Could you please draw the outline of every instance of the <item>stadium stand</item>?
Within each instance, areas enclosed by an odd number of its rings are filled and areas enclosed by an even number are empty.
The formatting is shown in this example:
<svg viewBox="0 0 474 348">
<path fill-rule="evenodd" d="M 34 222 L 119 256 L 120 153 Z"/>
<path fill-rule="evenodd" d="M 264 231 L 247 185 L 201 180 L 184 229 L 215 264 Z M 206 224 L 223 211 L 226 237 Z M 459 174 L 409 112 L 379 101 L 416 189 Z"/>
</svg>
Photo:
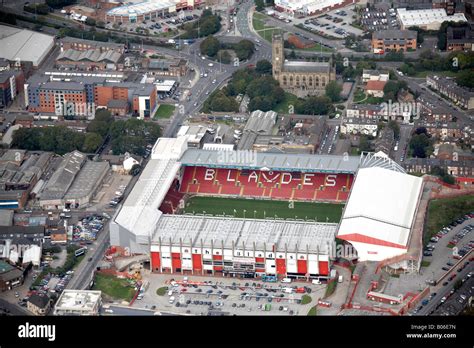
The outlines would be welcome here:
<svg viewBox="0 0 474 348">
<path fill-rule="evenodd" d="M 301 200 L 320 201 L 345 201 L 352 186 L 353 174 L 331 174 L 252 170 L 227 169 L 223 168 L 209 168 L 201 166 L 185 166 L 180 187 L 180 193 L 195 193 L 213 195 L 230 195 L 246 197 Z"/>
</svg>

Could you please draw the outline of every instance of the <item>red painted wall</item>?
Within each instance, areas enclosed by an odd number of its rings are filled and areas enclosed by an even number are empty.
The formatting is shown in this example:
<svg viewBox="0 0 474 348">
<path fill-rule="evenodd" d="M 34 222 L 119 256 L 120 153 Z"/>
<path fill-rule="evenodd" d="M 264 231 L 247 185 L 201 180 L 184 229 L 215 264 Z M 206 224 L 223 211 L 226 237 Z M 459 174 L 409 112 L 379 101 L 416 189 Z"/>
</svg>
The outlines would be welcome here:
<svg viewBox="0 0 474 348">
<path fill-rule="evenodd" d="M 276 259 L 276 270 L 278 275 L 286 275 L 286 260 L 284 259 Z"/>
<path fill-rule="evenodd" d="M 177 268 L 181 268 L 181 260 L 180 253 L 172 253 L 172 267 L 174 272 L 176 269 Z"/>
<path fill-rule="evenodd" d="M 194 271 L 201 271 L 202 269 L 202 256 L 199 254 L 192 254 L 192 258 L 193 268 Z"/>
<path fill-rule="evenodd" d="M 327 261 L 320 261 L 319 264 L 319 274 L 324 275 L 328 275 L 329 273 L 329 265 Z"/>
<path fill-rule="evenodd" d="M 297 269 L 298 273 L 302 274 L 306 274 L 307 272 L 307 260 L 297 260 Z"/>
<path fill-rule="evenodd" d="M 152 270 L 158 269 L 159 271 L 160 265 L 160 257 L 159 252 L 151 252 L 151 258 Z"/>
</svg>

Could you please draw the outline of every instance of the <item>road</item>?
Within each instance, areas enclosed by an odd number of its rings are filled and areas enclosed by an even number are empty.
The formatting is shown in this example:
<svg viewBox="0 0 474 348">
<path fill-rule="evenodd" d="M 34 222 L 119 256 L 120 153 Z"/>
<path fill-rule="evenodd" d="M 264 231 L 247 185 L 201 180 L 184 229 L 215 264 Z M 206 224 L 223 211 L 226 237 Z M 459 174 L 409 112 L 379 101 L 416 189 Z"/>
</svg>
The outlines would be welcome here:
<svg viewBox="0 0 474 348">
<path fill-rule="evenodd" d="M 428 304 L 423 307 L 416 315 L 423 316 L 429 315 L 433 311 L 435 310 L 440 303 L 441 299 L 445 296 L 447 297 L 450 292 L 453 288 L 454 284 L 459 280 L 467 276 L 468 272 L 472 272 L 472 267 L 466 267 L 462 272 L 458 272 L 454 271 L 456 273 L 456 277 L 451 281 L 450 281 L 448 285 L 444 286 L 441 284 L 435 287 L 433 287 L 431 293 L 436 292 L 436 296 L 433 297 Z M 455 292 L 453 296 L 457 293 Z"/>
<path fill-rule="evenodd" d="M 394 149 L 392 158 L 398 163 L 402 163 L 401 162 L 402 156 L 405 160 L 407 154 L 409 139 L 410 141 L 410 136 L 413 129 L 413 125 L 400 125 L 400 136 L 399 143 L 398 147 L 396 151 Z"/>
<path fill-rule="evenodd" d="M 86 289 L 89 285 L 92 280 L 94 273 L 95 268 L 104 255 L 105 252 L 109 245 L 109 222 L 104 227 L 104 228 L 99 234 L 99 236 L 96 241 L 92 244 L 88 246 L 88 252 L 86 253 L 84 258 L 77 268 L 76 268 L 74 276 L 68 284 L 66 289 Z M 91 257 L 92 261 L 88 261 Z"/>
<path fill-rule="evenodd" d="M 31 315 L 31 313 L 18 305 L 9 302 L 5 300 L 0 298 L 0 316 L 4 314 L 18 316 Z"/>
</svg>

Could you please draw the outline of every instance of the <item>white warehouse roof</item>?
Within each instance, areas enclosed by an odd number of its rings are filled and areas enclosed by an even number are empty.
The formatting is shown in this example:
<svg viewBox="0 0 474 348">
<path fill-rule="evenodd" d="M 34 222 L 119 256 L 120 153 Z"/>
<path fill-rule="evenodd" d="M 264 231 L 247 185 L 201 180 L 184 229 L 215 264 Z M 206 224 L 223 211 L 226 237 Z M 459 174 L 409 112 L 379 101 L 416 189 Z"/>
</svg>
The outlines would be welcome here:
<svg viewBox="0 0 474 348">
<path fill-rule="evenodd" d="M 179 2 L 175 0 L 174 1 L 160 0 L 153 0 L 148 2 L 146 1 L 138 3 L 117 7 L 112 9 L 107 12 L 107 15 L 113 16 L 144 15 L 153 12 L 172 9 Z"/>
<path fill-rule="evenodd" d="M 468 21 L 463 13 L 456 13 L 452 15 L 448 16 L 445 9 L 430 9 L 412 10 L 408 10 L 405 8 L 401 8 L 397 9 L 398 17 L 402 24 L 403 28 L 408 28 L 411 26 L 419 26 L 432 25 L 435 23 L 439 23 L 440 26 L 443 21 L 465 22 Z"/>
<path fill-rule="evenodd" d="M 378 167 L 361 168 L 358 173 L 342 218 L 337 237 L 351 242 L 369 244 L 388 247 L 406 249 L 408 244 L 412 225 L 422 187 L 423 180 L 417 177 L 391 170 Z"/>
<path fill-rule="evenodd" d="M 18 60 L 32 62 L 35 67 L 41 64 L 48 53 L 54 46 L 54 37 L 52 36 L 32 31 L 3 25 L 0 25 L 0 58 L 4 58 L 13 61 Z"/>
</svg>

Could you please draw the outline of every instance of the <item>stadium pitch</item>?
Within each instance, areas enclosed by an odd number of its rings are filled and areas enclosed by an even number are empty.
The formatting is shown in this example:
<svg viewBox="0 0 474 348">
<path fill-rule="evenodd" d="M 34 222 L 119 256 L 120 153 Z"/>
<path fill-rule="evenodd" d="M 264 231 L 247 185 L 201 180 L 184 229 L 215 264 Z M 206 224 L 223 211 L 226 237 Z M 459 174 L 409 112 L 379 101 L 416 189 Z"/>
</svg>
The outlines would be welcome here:
<svg viewBox="0 0 474 348">
<path fill-rule="evenodd" d="M 205 214 L 209 214 L 217 216 L 227 215 L 239 218 L 255 218 L 259 219 L 272 218 L 315 220 L 319 222 L 327 222 L 338 223 L 341 218 L 344 204 L 328 203 L 304 202 L 295 201 L 291 203 L 287 201 L 264 200 L 209 197 L 196 196 L 190 198 L 187 203 L 183 213 Z"/>
</svg>

